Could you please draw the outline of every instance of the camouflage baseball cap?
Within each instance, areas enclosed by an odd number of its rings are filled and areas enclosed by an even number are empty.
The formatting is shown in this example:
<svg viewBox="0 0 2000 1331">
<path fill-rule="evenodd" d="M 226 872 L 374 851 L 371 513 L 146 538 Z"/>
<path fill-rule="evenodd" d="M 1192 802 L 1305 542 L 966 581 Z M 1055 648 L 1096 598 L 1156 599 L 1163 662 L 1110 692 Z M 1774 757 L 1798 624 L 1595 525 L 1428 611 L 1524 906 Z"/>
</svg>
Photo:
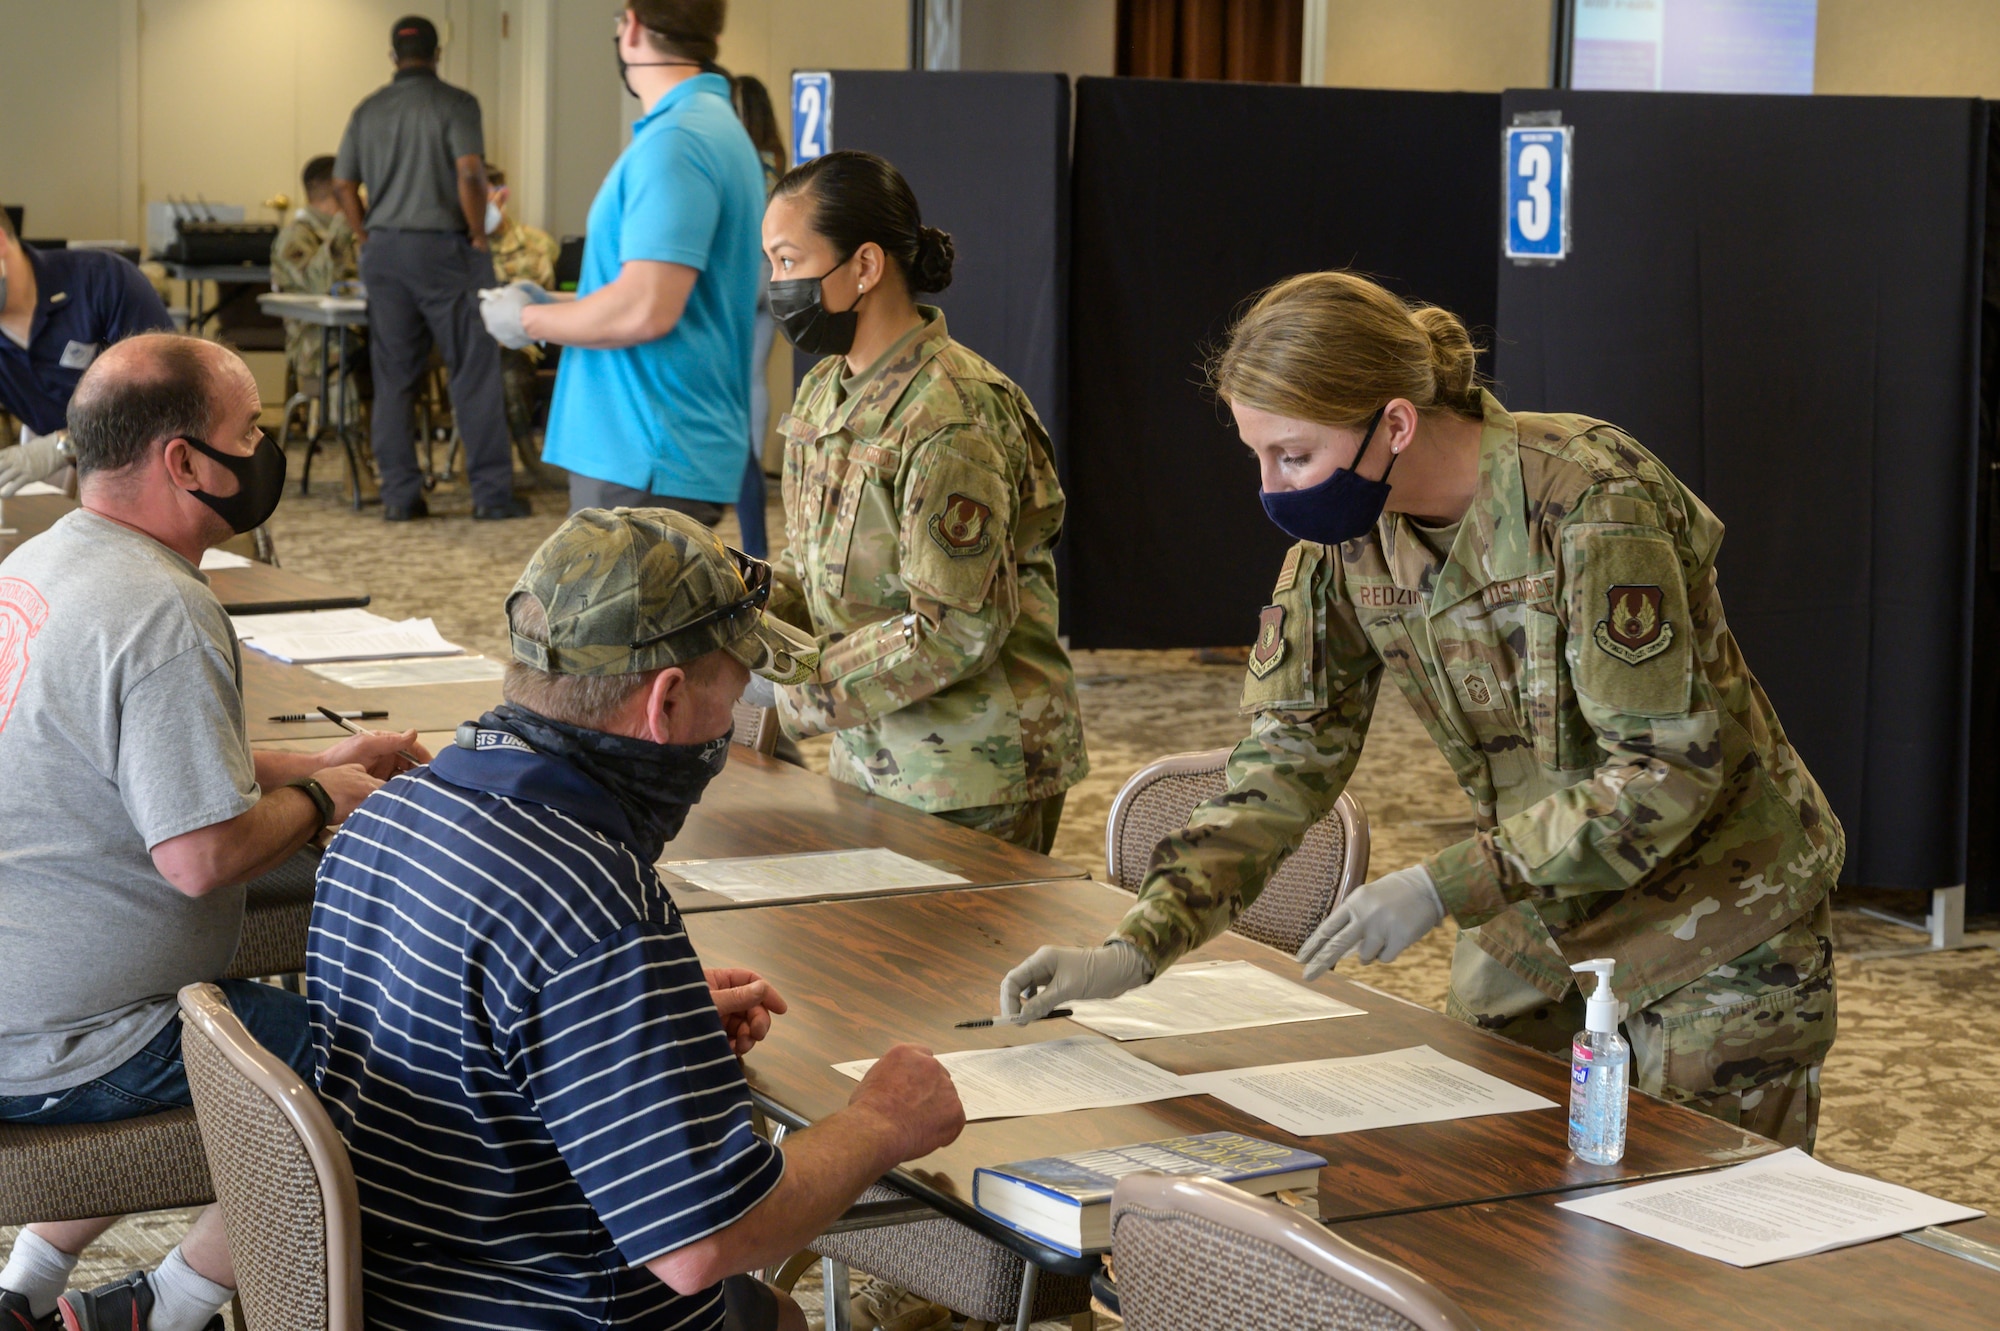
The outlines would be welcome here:
<svg viewBox="0 0 2000 1331">
<path fill-rule="evenodd" d="M 686 663 L 715 650 L 725 650 L 751 670 L 781 684 L 797 684 L 811 678 L 819 653 L 812 637 L 762 613 L 770 590 L 770 565 L 725 546 L 713 532 L 693 519 L 668 509 L 585 509 L 569 517 L 535 552 L 507 601 L 510 618 L 518 597 L 532 597 L 546 616 L 547 641 L 510 633 L 515 660 L 558 675 L 597 676 L 633 673 Z"/>
</svg>

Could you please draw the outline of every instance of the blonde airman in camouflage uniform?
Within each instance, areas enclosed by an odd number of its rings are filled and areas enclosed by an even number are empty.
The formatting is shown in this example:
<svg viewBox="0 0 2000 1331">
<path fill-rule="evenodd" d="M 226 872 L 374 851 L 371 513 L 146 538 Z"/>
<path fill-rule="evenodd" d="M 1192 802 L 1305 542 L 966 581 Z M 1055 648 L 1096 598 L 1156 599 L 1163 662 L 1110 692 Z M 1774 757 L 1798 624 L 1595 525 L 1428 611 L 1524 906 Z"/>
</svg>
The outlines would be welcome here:
<svg viewBox="0 0 2000 1331">
<path fill-rule="evenodd" d="M 1437 904 L 1460 924 L 1448 1009 L 1456 1017 L 1557 1053 L 1582 1025 L 1583 1003 L 1569 966 L 1592 957 L 1615 957 L 1614 991 L 1628 1006 L 1634 1085 L 1781 1140 L 1810 1147 L 1817 1119 L 1818 1074 L 1836 1029 L 1828 899 L 1844 857 L 1844 834 L 1739 652 L 1722 612 L 1715 567 L 1723 525 L 1633 438 L 1606 423 L 1575 415 L 1512 413 L 1471 384 L 1471 346 L 1455 318 L 1420 309 L 1417 328 L 1452 327 L 1430 359 L 1460 369 L 1465 391 L 1414 399 L 1425 410 L 1450 410 L 1477 454 L 1476 486 L 1459 522 L 1426 527 L 1405 511 L 1384 512 L 1369 532 L 1336 545 L 1301 542 L 1288 552 L 1261 620 L 1241 704 L 1253 726 L 1228 763 L 1228 788 L 1158 846 L 1137 902 L 1116 931 L 1154 973 L 1227 928 L 1344 789 L 1360 753 L 1383 676 L 1392 680 L 1455 771 L 1474 813 L 1475 835 L 1387 878 L 1428 877 Z M 1340 302 L 1361 288 L 1348 274 L 1317 274 Z M 1047 968 L 1008 985 L 1048 999 Z"/>
<path fill-rule="evenodd" d="M 781 428 L 786 438 L 782 491 L 788 536 L 772 610 L 814 630 L 824 649 L 816 681 L 779 693 L 784 726 L 795 736 L 835 732 L 831 774 L 861 788 L 1043 850 L 1052 838 L 1063 793 L 1088 771 L 1073 672 L 1058 638 L 1054 554 L 1065 506 L 1047 435 L 1027 398 L 1004 374 L 950 338 L 941 311 L 920 305 L 924 321 L 863 375 L 843 379 L 844 359 L 828 358 L 809 374 Z"/>
</svg>

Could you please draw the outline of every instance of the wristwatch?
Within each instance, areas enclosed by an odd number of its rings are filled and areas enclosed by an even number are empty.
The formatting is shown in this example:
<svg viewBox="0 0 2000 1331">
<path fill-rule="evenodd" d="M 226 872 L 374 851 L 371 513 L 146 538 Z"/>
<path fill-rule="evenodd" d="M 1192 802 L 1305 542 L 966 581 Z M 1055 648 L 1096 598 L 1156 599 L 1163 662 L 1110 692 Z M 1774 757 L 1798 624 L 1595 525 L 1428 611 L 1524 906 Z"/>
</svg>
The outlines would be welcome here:
<svg viewBox="0 0 2000 1331">
<path fill-rule="evenodd" d="M 303 791 L 312 802 L 319 817 L 319 830 L 323 831 L 335 821 L 336 807 L 332 798 L 324 788 L 315 778 L 308 776 L 288 782 L 288 786 Z"/>
</svg>

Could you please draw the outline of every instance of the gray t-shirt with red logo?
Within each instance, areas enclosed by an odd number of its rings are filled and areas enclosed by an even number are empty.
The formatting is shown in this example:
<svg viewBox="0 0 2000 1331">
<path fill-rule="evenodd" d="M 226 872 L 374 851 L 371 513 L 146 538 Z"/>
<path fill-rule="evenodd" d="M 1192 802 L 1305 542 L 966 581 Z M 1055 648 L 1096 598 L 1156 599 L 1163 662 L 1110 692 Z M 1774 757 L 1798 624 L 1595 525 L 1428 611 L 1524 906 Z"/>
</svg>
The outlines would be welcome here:
<svg viewBox="0 0 2000 1331">
<path fill-rule="evenodd" d="M 19 547 L 0 566 L 0 1096 L 53 1093 L 102 1076 L 139 1051 L 174 1015 L 179 987 L 222 976 L 234 954 L 242 923 L 244 888 L 234 886 L 191 899 L 164 880 L 148 854 L 159 842 L 243 814 L 259 800 L 240 689 L 241 655 L 226 613 L 197 568 L 147 535 L 79 510 Z"/>
</svg>

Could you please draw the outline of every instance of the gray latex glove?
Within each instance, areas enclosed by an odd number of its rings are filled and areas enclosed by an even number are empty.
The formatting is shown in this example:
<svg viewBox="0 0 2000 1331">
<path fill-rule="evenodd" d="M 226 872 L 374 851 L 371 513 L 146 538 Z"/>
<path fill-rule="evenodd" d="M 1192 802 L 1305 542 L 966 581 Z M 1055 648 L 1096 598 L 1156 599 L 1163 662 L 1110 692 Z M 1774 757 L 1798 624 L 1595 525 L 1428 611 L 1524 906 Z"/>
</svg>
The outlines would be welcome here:
<svg viewBox="0 0 2000 1331">
<path fill-rule="evenodd" d="M 30 483 L 45 480 L 67 464 L 67 460 L 58 451 L 57 442 L 60 432 L 39 436 L 23 427 L 21 444 L 0 450 L 0 498 L 10 497 Z"/>
<path fill-rule="evenodd" d="M 775 687 L 772 681 L 762 675 L 752 674 L 741 696 L 741 701 L 750 706 L 760 708 L 773 708 L 777 706 Z"/>
<path fill-rule="evenodd" d="M 1094 948 L 1041 947 L 1003 978 L 1000 999 L 1001 1016 L 1018 1024 L 1040 1019 L 1051 1010 L 1071 1000 L 1110 999 L 1151 980 L 1151 966 L 1135 946 L 1120 939 Z"/>
<path fill-rule="evenodd" d="M 1295 958 L 1304 964 L 1304 980 L 1319 979 L 1350 951 L 1357 951 L 1363 964 L 1391 960 L 1438 925 L 1444 917 L 1445 910 L 1428 871 L 1419 865 L 1389 873 L 1356 889 L 1345 902 L 1335 908 L 1306 941 Z"/>
<path fill-rule="evenodd" d="M 522 349 L 537 341 L 524 332 L 521 313 L 528 305 L 550 303 L 554 298 L 536 283 L 524 280 L 518 280 L 502 287 L 484 289 L 479 292 L 482 319 L 489 333 L 502 346 L 509 349 Z"/>
</svg>

